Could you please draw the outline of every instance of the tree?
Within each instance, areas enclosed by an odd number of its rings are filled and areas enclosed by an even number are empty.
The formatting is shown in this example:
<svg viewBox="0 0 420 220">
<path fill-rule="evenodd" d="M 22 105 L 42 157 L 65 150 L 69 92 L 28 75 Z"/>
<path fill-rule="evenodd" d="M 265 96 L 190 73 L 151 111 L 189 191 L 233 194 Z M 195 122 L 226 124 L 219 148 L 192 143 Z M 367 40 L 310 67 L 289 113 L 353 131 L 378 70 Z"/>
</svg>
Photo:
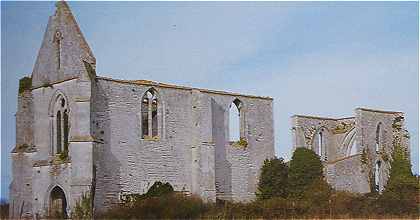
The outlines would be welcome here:
<svg viewBox="0 0 420 220">
<path fill-rule="evenodd" d="M 159 181 L 157 181 L 149 188 L 148 192 L 144 195 L 147 197 L 156 197 L 173 193 L 174 191 L 174 190 L 170 183 L 166 182 L 167 183 L 163 183 Z"/>
<path fill-rule="evenodd" d="M 296 148 L 293 154 L 292 159 L 289 165 L 288 180 L 289 196 L 296 198 L 302 198 L 305 191 L 315 180 L 323 179 L 323 166 L 321 161 L 318 155 L 313 151 L 309 149 L 303 148 Z"/>
<path fill-rule="evenodd" d="M 281 197 L 285 198 L 287 196 L 288 168 L 283 159 L 284 158 L 275 158 L 271 159 L 266 159 L 261 169 L 261 173 L 258 185 L 258 189 L 256 195 L 258 199 L 267 199 L 275 197 Z"/>
<path fill-rule="evenodd" d="M 391 163 L 390 175 L 386 186 L 384 192 L 380 195 L 379 199 L 379 203 L 382 209 L 382 211 L 391 214 L 418 214 L 418 209 L 416 201 L 417 198 L 415 197 L 419 195 L 419 188 L 416 177 L 412 174 L 410 162 L 406 154 L 399 144 L 395 144 Z"/>
<path fill-rule="evenodd" d="M 325 214 L 329 212 L 330 204 L 330 197 L 333 191 L 330 185 L 321 177 L 314 179 L 311 184 L 308 185 L 305 189 L 300 200 L 300 202 L 306 203 L 308 205 L 306 210 L 310 213 L 315 214 Z"/>
</svg>

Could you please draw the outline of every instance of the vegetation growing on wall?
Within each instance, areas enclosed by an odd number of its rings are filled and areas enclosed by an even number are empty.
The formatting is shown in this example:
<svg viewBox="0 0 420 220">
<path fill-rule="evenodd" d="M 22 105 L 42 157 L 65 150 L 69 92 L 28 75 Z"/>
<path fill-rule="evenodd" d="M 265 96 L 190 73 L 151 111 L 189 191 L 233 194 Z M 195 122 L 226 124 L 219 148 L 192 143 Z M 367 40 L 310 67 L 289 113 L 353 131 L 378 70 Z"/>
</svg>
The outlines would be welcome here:
<svg viewBox="0 0 420 220">
<path fill-rule="evenodd" d="M 347 132 L 354 128 L 354 122 L 340 122 L 342 123 L 338 123 L 336 127 L 332 130 L 333 134 L 342 134 Z"/>
<path fill-rule="evenodd" d="M 144 135 L 143 138 L 144 140 L 153 141 L 158 141 L 160 139 L 159 136 L 154 136 Z"/>
<path fill-rule="evenodd" d="M 368 165 L 369 162 L 368 157 L 368 148 L 363 148 L 361 156 L 361 163 L 364 165 Z"/>
<path fill-rule="evenodd" d="M 419 186 L 416 177 L 412 174 L 410 161 L 404 151 L 400 145 L 396 145 L 392 154 L 392 160 L 391 164 L 390 175 L 386 186 L 384 191 L 380 197 L 379 196 L 379 201 L 383 210 L 381 211 L 385 212 L 398 215 L 398 214 L 411 213 L 417 213 L 419 208 L 416 204 L 416 200 L 419 195 Z"/>
<path fill-rule="evenodd" d="M 401 130 L 402 128 L 402 122 L 404 118 L 405 117 L 399 116 L 395 118 L 394 119 L 392 126 L 394 129 Z"/>
<path fill-rule="evenodd" d="M 246 139 L 242 137 L 240 139 L 232 144 L 232 146 L 240 148 L 246 148 L 248 145 L 248 143 Z"/>
<path fill-rule="evenodd" d="M 390 159 L 389 158 L 388 154 L 384 148 L 381 148 L 380 152 L 379 153 L 383 161 L 386 162 Z"/>
<path fill-rule="evenodd" d="M 76 202 L 75 207 L 72 213 L 72 218 L 75 219 L 92 219 L 93 216 L 92 201 L 91 193 L 89 192 L 85 192 L 80 199 Z"/>
<path fill-rule="evenodd" d="M 64 162 L 68 160 L 69 159 L 68 150 L 66 150 L 68 149 L 64 150 L 60 153 L 58 155 L 58 159 L 62 162 Z"/>
<path fill-rule="evenodd" d="M 304 180 L 300 186 L 304 189 L 299 198 L 288 192 L 295 192 L 293 188 L 282 185 L 285 169 L 285 165 L 282 159 L 266 160 L 261 171 L 259 191 L 267 192 L 266 197 L 247 203 L 222 202 L 218 203 L 205 203 L 199 198 L 170 191 L 168 186 L 162 187 L 163 183 L 155 183 L 156 187 L 151 187 L 147 194 L 151 196 L 145 196 L 133 202 L 118 205 L 106 212 L 99 215 L 98 218 L 117 219 L 213 219 L 280 219 L 303 218 L 339 218 L 343 219 L 354 218 L 413 218 L 418 219 L 419 213 L 415 211 L 416 203 L 412 200 L 406 200 L 410 203 L 402 203 L 396 205 L 410 207 L 407 212 L 395 212 L 387 207 L 386 198 L 379 202 L 377 194 L 368 194 L 362 195 L 332 190 L 330 186 L 323 179 L 319 168 L 320 158 L 306 150 L 296 150 L 289 164 L 295 168 L 288 168 L 288 179 L 292 176 L 299 176 Z M 394 194 L 391 198 L 406 198 L 404 188 L 398 187 L 402 190 L 393 190 Z M 393 166 L 398 170 L 404 170 L 405 176 L 408 174 L 407 163 L 403 162 Z M 310 170 L 308 174 L 303 174 L 308 162 L 318 168 Z M 397 174 L 394 183 L 399 184 L 399 178 Z M 280 192 L 286 188 L 287 196 Z M 275 171 L 281 171 L 283 175 L 277 175 Z M 391 176 L 395 173 L 401 173 L 398 171 L 392 171 Z M 395 188 L 390 186 L 388 190 Z M 412 195 L 418 195 L 412 191 Z"/>
<path fill-rule="evenodd" d="M 22 144 L 17 146 L 17 150 L 18 152 L 22 152 L 29 148 L 30 146 L 27 144 Z"/>
<path fill-rule="evenodd" d="M 23 93 L 23 92 L 31 89 L 32 85 L 32 78 L 30 77 L 24 77 L 19 80 L 19 94 Z"/>
</svg>

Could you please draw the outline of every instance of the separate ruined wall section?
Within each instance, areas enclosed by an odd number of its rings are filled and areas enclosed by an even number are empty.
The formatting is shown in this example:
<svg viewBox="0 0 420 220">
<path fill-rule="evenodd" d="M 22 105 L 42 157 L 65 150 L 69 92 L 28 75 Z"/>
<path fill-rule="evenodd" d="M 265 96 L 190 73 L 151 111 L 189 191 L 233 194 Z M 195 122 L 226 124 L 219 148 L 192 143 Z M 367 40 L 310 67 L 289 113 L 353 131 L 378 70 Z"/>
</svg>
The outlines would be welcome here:
<svg viewBox="0 0 420 220">
<path fill-rule="evenodd" d="M 349 118 L 337 119 L 296 115 L 292 117 L 292 139 L 294 148 L 299 147 L 303 147 L 314 150 L 320 156 L 322 161 L 333 161 L 348 156 L 348 152 L 353 140 L 349 140 L 353 136 L 352 134 L 355 128 L 355 122 L 354 118 Z M 322 133 L 322 143 L 321 150 L 319 144 L 320 138 L 319 133 Z"/>
<path fill-rule="evenodd" d="M 388 180 L 393 148 L 396 143 L 406 150 L 408 158 L 409 156 L 409 132 L 406 130 L 404 122 L 404 114 L 400 112 L 385 111 L 362 108 L 355 109 L 355 118 L 336 119 L 307 116 L 292 116 L 292 123 L 293 142 L 295 147 L 305 147 L 319 153 L 317 143 L 317 134 L 323 127 L 327 132 L 323 137 L 326 157 L 320 156 L 324 163 L 324 173 L 328 182 L 336 189 L 360 193 L 364 193 L 374 191 L 383 191 Z"/>
<path fill-rule="evenodd" d="M 409 154 L 409 134 L 405 127 L 404 119 L 404 114 L 401 112 L 384 111 L 361 108 L 355 110 L 358 129 L 361 131 L 357 134 L 361 142 L 361 148 L 366 160 L 364 160 L 363 165 L 365 171 L 366 177 L 369 181 L 372 190 L 375 190 L 375 179 L 374 180 L 375 172 L 375 167 L 376 163 L 380 163 L 379 176 L 379 189 L 376 190 L 383 191 L 389 177 L 390 166 L 392 158 L 392 152 L 395 144 L 401 144 L 401 147 L 406 150 L 408 156 Z"/>
</svg>

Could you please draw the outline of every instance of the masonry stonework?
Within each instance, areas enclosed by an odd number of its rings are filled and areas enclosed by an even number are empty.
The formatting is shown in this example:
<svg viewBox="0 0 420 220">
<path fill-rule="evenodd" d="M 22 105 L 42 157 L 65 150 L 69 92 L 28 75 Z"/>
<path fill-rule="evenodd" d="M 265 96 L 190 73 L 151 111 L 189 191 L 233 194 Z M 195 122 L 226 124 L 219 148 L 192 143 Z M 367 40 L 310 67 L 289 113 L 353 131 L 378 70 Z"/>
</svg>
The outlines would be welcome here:
<svg viewBox="0 0 420 220">
<path fill-rule="evenodd" d="M 11 151 L 13 180 L 10 186 L 10 218 L 71 217 L 72 211 L 83 195 L 89 195 L 93 200 L 93 212 L 99 212 L 123 201 L 128 194 L 145 194 L 155 181 L 169 182 L 176 191 L 198 196 L 207 201 L 225 200 L 247 202 L 255 198 L 260 170 L 265 159 L 274 158 L 273 98 L 262 97 L 174 85 L 144 80 L 121 80 L 98 76 L 95 71 L 96 60 L 81 32 L 67 4 L 60 0 L 54 15 L 50 17 L 41 47 L 31 76 L 21 80 L 16 117 L 16 147 Z M 324 172 L 327 180 L 335 189 L 361 193 L 383 190 L 388 178 L 393 145 L 400 145 L 409 153 L 409 135 L 404 125 L 404 114 L 400 112 L 391 112 L 358 108 L 354 117 L 337 119 L 303 116 L 292 116 L 293 146 L 311 149 L 318 153 L 324 164 Z M 233 105 L 238 108 L 239 140 L 230 141 L 229 110 Z"/>
<path fill-rule="evenodd" d="M 389 176 L 391 157 L 394 146 L 399 145 L 406 151 L 409 159 L 409 135 L 404 124 L 404 114 L 400 112 L 385 111 L 362 108 L 355 109 L 355 117 L 338 119 L 296 115 L 292 117 L 292 133 L 294 147 L 304 147 L 314 150 L 320 157 L 324 165 L 324 174 L 328 182 L 336 189 L 359 193 L 366 193 L 374 191 L 383 192 Z"/>
<path fill-rule="evenodd" d="M 83 195 L 90 195 L 93 199 L 94 212 L 103 211 L 113 205 L 121 202 L 127 194 L 144 194 L 155 181 L 169 182 L 175 190 L 190 195 L 197 195 L 205 200 L 213 202 L 217 200 L 249 201 L 254 199 L 260 167 L 265 159 L 274 157 L 273 100 L 269 98 L 172 85 L 143 80 L 120 80 L 97 76 L 95 71 L 96 61 L 76 22 L 66 2 L 59 1 L 54 15 L 50 17 L 45 35 L 30 80 L 21 83 L 16 116 L 16 146 L 12 153 L 12 166 L 13 180 L 10 186 L 10 216 L 14 218 L 29 217 L 69 217 Z M 240 103 L 240 138 L 246 142 L 246 146 L 238 146 L 237 142 L 229 142 L 229 106 Z"/>
</svg>

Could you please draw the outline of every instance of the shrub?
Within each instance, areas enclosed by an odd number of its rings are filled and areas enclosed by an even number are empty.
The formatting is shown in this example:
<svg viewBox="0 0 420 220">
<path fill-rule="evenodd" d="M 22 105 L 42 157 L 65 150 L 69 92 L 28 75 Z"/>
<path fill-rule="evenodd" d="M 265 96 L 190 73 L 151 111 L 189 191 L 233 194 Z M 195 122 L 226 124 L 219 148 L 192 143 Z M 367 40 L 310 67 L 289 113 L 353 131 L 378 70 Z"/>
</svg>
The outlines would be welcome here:
<svg viewBox="0 0 420 220">
<path fill-rule="evenodd" d="M 92 214 L 92 199 L 90 194 L 89 192 L 82 195 L 81 199 L 76 202 L 76 205 L 73 212 L 72 213 L 72 218 L 75 219 L 91 219 L 93 215 Z"/>
<path fill-rule="evenodd" d="M 406 154 L 403 149 L 399 145 L 395 145 L 394 150 L 392 154 L 392 159 L 391 166 L 390 175 L 389 179 L 384 191 L 379 198 L 379 202 L 381 209 L 383 213 L 392 214 L 418 214 L 419 211 L 417 205 L 416 198 L 419 194 L 419 187 L 416 178 L 411 171 L 411 166 Z"/>
<path fill-rule="evenodd" d="M 24 77 L 19 80 L 19 94 L 20 94 L 27 90 L 30 90 L 32 86 L 32 81 L 31 77 Z"/>
<path fill-rule="evenodd" d="M 62 162 L 64 162 L 68 160 L 69 158 L 68 154 L 68 150 L 63 150 L 62 153 L 61 151 L 59 155 L 58 153 L 58 159 Z"/>
<path fill-rule="evenodd" d="M 147 193 L 144 195 L 147 197 L 154 197 L 161 196 L 167 194 L 173 193 L 174 191 L 173 187 L 168 183 L 163 183 L 159 181 L 156 181 L 149 189 Z"/>
<path fill-rule="evenodd" d="M 310 186 L 314 181 L 319 179 L 323 177 L 323 166 L 318 155 L 310 149 L 302 148 L 297 148 L 294 152 L 291 160 L 289 165 L 288 180 L 289 192 L 289 196 L 295 198 L 301 198 L 306 188 Z"/>
<path fill-rule="evenodd" d="M 330 210 L 329 211 L 330 203 L 330 198 L 332 191 L 332 189 L 325 180 L 321 177 L 319 177 L 319 178 L 313 181 L 310 185 L 306 187 L 305 191 L 303 193 L 302 198 L 297 202 L 302 202 L 303 204 L 307 204 L 308 206 L 305 211 L 308 213 L 323 215 L 327 214 Z"/>
<path fill-rule="evenodd" d="M 197 218 L 208 210 L 208 206 L 199 198 L 187 196 L 182 194 L 175 193 L 171 193 L 155 197 L 147 197 L 135 201 L 129 205 L 123 203 L 112 208 L 105 213 L 99 214 L 98 218 L 125 219 L 188 219 Z"/>
<path fill-rule="evenodd" d="M 261 173 L 258 186 L 258 190 L 256 194 L 258 199 L 268 199 L 274 197 L 281 197 L 285 198 L 287 195 L 287 188 L 288 168 L 283 159 L 281 158 L 274 158 L 272 159 L 266 159 L 261 169 Z"/>
<path fill-rule="evenodd" d="M 0 219 L 5 219 L 9 218 L 9 203 L 8 203 L 5 201 L 1 200 L 0 203 Z"/>
<path fill-rule="evenodd" d="M 242 137 L 240 139 L 232 144 L 232 146 L 245 149 L 248 145 L 248 143 L 246 139 Z"/>
</svg>

